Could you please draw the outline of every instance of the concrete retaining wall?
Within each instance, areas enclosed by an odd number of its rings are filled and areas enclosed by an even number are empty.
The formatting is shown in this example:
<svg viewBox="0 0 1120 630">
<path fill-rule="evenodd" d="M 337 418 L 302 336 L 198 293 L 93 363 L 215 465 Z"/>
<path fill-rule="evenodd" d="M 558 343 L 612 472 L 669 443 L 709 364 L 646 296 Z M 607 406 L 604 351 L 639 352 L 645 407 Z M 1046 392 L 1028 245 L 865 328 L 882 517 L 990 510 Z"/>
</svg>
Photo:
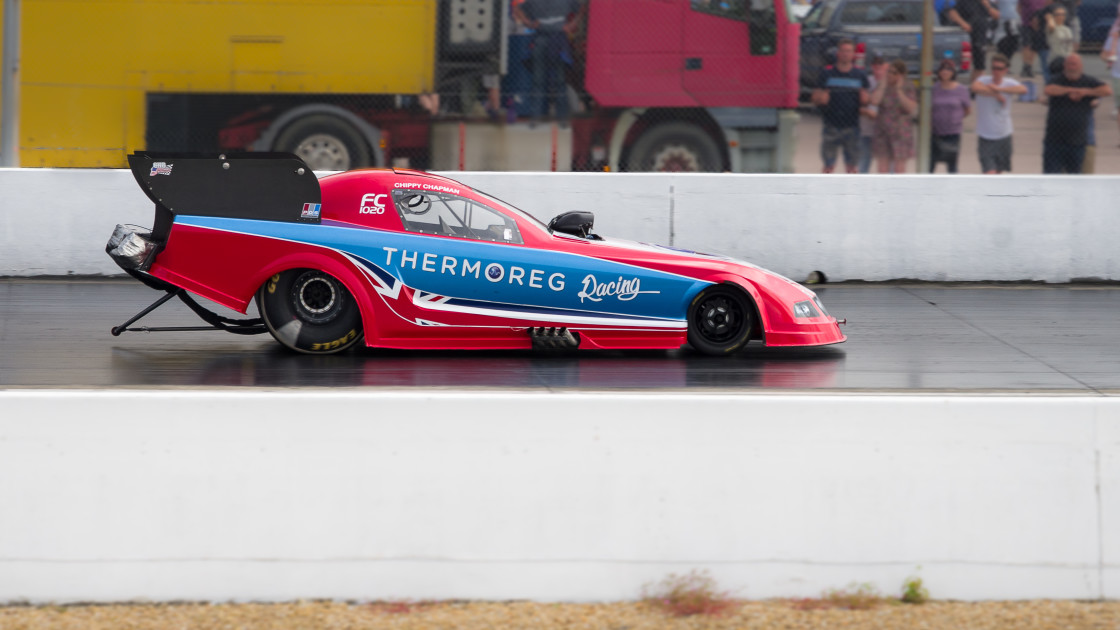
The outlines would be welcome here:
<svg viewBox="0 0 1120 630">
<path fill-rule="evenodd" d="M 231 600 L 450 598 L 562 600 L 633 600 L 644 586 L 670 574 L 705 568 L 724 587 L 746 597 L 809 596 L 860 581 L 894 594 L 908 575 L 920 575 L 936 599 L 1120 598 L 1120 399 L 1093 397 L 911 397 L 369 392 L 104 392 L 0 391 L 0 601 Z"/>
<path fill-rule="evenodd" d="M 571 209 L 590 209 L 597 214 L 597 228 L 601 234 L 737 256 L 801 281 L 813 270 L 823 271 L 829 280 L 883 280 L 905 278 L 940 281 L 1021 280 L 1060 282 L 1089 278 L 1120 281 L 1120 250 L 1113 241 L 1120 230 L 1120 214 L 1115 209 L 1120 177 L 1010 176 L 866 176 L 579 174 L 461 172 L 447 174 L 517 205 L 544 219 Z M 152 206 L 126 171 L 27 169 L 0 169 L 0 276 L 115 274 L 119 271 L 102 250 L 116 223 L 152 224 Z"/>
</svg>

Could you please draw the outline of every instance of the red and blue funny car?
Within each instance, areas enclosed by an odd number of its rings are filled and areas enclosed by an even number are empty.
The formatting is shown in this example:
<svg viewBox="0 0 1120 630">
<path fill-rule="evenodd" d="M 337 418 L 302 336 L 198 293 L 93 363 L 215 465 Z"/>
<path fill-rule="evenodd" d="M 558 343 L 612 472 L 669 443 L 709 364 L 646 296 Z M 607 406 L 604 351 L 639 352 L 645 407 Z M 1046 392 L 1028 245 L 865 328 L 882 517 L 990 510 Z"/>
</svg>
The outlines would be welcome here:
<svg viewBox="0 0 1120 630">
<path fill-rule="evenodd" d="M 317 177 L 299 158 L 288 154 L 252 154 L 211 156 L 137 153 L 128 157 L 136 181 L 156 205 L 153 229 L 118 225 L 105 250 L 129 275 L 167 294 L 113 331 L 221 329 L 240 334 L 270 333 L 281 344 L 300 353 L 333 354 L 362 343 L 370 347 L 410 349 L 675 349 L 687 344 L 703 354 L 729 355 L 756 339 L 767 346 L 813 346 L 840 343 L 847 339 L 813 292 L 789 279 L 739 260 L 595 235 L 592 212 L 565 212 L 545 224 L 520 209 L 446 177 L 413 170 L 363 169 Z M 209 325 L 198 327 L 152 328 L 129 326 L 174 296 L 183 300 Z M 245 314 L 255 299 L 259 319 L 226 318 L 201 306 L 190 293 Z"/>
</svg>

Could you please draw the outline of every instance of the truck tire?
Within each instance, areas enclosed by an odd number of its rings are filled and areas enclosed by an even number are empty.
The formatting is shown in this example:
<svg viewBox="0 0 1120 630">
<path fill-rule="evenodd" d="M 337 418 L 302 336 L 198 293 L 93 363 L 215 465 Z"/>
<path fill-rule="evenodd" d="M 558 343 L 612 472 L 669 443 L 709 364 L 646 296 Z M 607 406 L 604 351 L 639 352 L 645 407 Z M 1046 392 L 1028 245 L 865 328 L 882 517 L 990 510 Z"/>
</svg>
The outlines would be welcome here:
<svg viewBox="0 0 1120 630">
<path fill-rule="evenodd" d="M 671 122 L 652 127 L 642 134 L 630 149 L 627 170 L 633 172 L 720 172 L 725 170 L 720 148 L 711 135 L 695 124 L 683 122 Z"/>
<path fill-rule="evenodd" d="M 334 116 L 323 114 L 316 114 L 299 118 L 288 125 L 280 134 L 275 143 L 275 150 L 295 153 L 314 171 L 341 171 L 372 166 L 370 150 L 361 134 L 350 124 Z"/>
</svg>

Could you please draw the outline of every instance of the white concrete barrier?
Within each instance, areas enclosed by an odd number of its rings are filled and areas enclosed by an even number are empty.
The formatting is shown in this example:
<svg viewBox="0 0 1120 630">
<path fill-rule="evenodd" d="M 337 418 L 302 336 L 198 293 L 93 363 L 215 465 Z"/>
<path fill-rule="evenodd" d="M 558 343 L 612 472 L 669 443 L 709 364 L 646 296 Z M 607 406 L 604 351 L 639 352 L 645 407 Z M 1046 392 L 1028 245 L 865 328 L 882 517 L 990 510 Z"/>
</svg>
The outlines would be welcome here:
<svg viewBox="0 0 1120 630">
<path fill-rule="evenodd" d="M 897 397 L 656 394 L 285 391 L 276 392 L 0 391 L 0 602 L 31 601 L 374 599 L 380 598 L 598 600 L 636 599 L 645 584 L 694 569 L 708 569 L 721 586 L 746 597 L 817 596 L 824 590 L 864 581 L 893 594 L 908 575 L 920 575 L 936 599 L 1120 598 L 1120 397 Z"/>
<path fill-rule="evenodd" d="M 1080 279 L 1120 280 L 1120 249 L 1114 246 L 1114 235 L 1120 232 L 1120 213 L 1114 212 L 1120 176 L 887 176 L 584 174 L 454 172 L 445 174 L 509 201 L 545 220 L 562 211 L 587 208 L 597 214 L 597 230 L 606 235 L 733 255 L 799 280 L 817 269 L 831 280 L 884 280 L 904 278 L 935 281 L 1020 280 L 1063 282 Z M 27 169 L 0 169 L 0 276 L 117 274 L 119 270 L 104 253 L 103 247 L 116 223 L 152 224 L 152 206 L 126 171 Z"/>
</svg>

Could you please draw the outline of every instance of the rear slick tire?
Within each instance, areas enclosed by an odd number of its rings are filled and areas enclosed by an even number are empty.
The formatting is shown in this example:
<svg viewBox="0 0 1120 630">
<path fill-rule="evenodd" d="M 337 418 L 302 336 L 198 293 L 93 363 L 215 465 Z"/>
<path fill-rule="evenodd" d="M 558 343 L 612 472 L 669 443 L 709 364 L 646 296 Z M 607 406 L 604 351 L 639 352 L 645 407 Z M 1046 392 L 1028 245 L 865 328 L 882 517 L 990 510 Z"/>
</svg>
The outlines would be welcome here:
<svg viewBox="0 0 1120 630">
<path fill-rule="evenodd" d="M 306 354 L 332 354 L 344 351 L 364 338 L 360 310 L 354 298 L 341 282 L 327 273 L 312 269 L 293 269 L 272 276 L 258 291 L 256 297 L 258 309 L 267 329 L 277 341 L 289 349 Z"/>
<path fill-rule="evenodd" d="M 728 285 L 715 285 L 704 290 L 695 297 L 688 309 L 688 340 L 692 347 L 703 354 L 715 356 L 725 356 L 739 351 L 747 344 L 754 330 L 755 322 L 755 311 L 751 300 L 743 291 Z"/>
</svg>

